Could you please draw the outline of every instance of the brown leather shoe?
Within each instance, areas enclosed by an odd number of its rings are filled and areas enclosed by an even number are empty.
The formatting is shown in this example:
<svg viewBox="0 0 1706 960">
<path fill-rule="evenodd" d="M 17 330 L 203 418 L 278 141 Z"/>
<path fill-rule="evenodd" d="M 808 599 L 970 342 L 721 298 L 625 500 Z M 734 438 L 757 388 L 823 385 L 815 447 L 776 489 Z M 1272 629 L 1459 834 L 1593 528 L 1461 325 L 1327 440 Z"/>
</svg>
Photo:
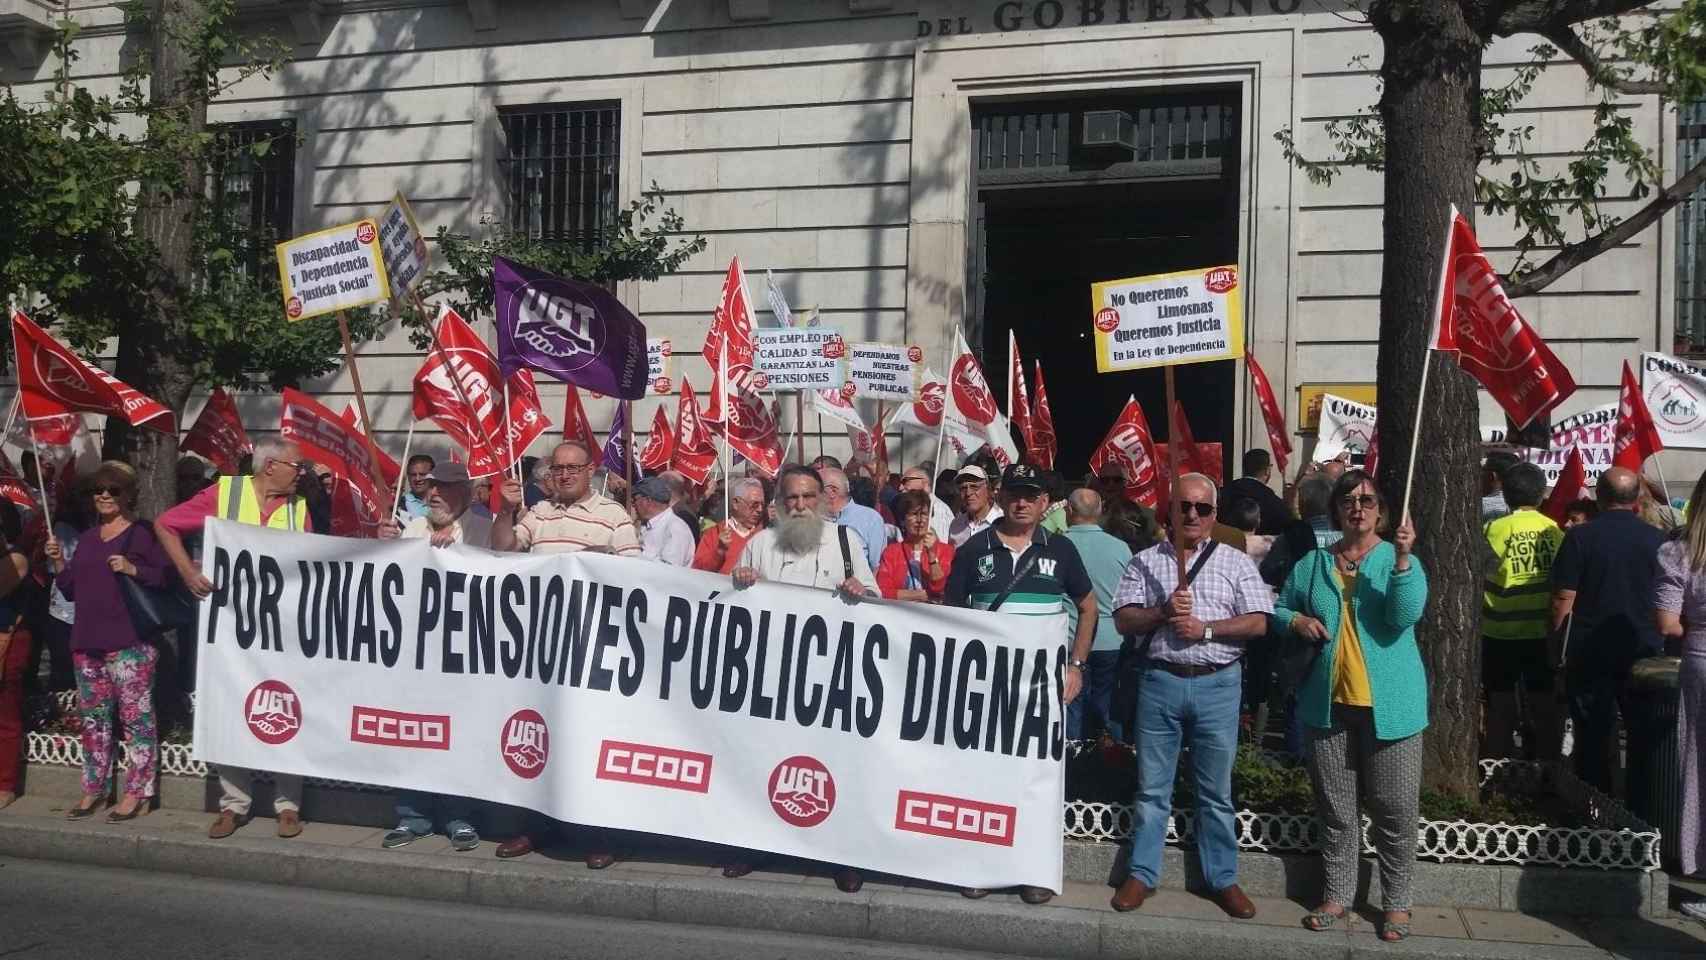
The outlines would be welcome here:
<svg viewBox="0 0 1706 960">
<path fill-rule="evenodd" d="M 838 890 L 844 893 L 851 894 L 859 892 L 862 888 L 863 882 L 862 874 L 859 870 L 851 868 L 842 868 L 835 873 L 834 882 Z"/>
<path fill-rule="evenodd" d="M 246 815 L 240 816 L 231 811 L 221 811 L 217 818 L 209 827 L 208 834 L 209 839 L 222 839 L 230 837 L 236 830 L 247 823 L 250 818 Z"/>
<path fill-rule="evenodd" d="M 506 859 L 524 856 L 534 851 L 534 845 L 532 837 L 527 834 L 520 834 L 498 845 L 495 851 L 496 858 Z"/>
<path fill-rule="evenodd" d="M 727 864 L 722 867 L 722 877 L 729 879 L 734 879 L 746 876 L 752 872 L 754 867 L 751 863 L 743 862 L 736 862 Z"/>
<path fill-rule="evenodd" d="M 1037 886 L 1026 885 L 1020 887 L 1020 898 L 1025 904 L 1036 905 L 1045 904 L 1054 898 L 1054 892 L 1046 888 Z"/>
<path fill-rule="evenodd" d="M 591 852 L 585 855 L 585 863 L 588 869 L 595 870 L 603 870 L 614 864 L 617 858 L 613 854 L 606 852 Z"/>
<path fill-rule="evenodd" d="M 1147 899 L 1154 894 L 1154 890 L 1136 877 L 1128 877 L 1120 886 L 1109 902 L 1112 908 L 1118 912 L 1129 912 L 1140 908 Z"/>
<path fill-rule="evenodd" d="M 303 826 L 299 813 L 293 809 L 278 812 L 276 823 L 276 833 L 278 837 L 287 839 L 299 836 L 302 832 Z"/>
<path fill-rule="evenodd" d="M 1212 898 L 1228 916 L 1237 919 L 1251 919 L 1257 914 L 1256 907 L 1236 883 L 1213 893 Z"/>
</svg>

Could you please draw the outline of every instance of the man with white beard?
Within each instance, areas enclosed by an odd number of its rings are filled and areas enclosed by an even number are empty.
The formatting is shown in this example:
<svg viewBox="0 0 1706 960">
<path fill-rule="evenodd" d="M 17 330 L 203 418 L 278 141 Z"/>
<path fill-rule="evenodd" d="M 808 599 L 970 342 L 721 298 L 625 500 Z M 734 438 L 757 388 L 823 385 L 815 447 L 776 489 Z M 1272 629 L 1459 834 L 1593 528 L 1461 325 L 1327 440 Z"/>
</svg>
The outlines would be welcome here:
<svg viewBox="0 0 1706 960">
<path fill-rule="evenodd" d="M 743 589 L 763 580 L 833 590 L 852 601 L 880 594 L 859 533 L 824 519 L 823 481 L 816 469 L 793 465 L 783 470 L 779 478 L 777 523 L 755 534 L 742 551 L 740 563 L 731 573 L 736 589 Z M 833 878 L 838 889 L 845 893 L 856 893 L 862 888 L 862 872 L 850 867 L 839 867 Z M 754 870 L 756 854 L 750 852 L 724 866 L 723 875 L 730 879 L 744 876 Z"/>
<path fill-rule="evenodd" d="M 824 513 L 823 484 L 816 469 L 795 465 L 782 471 L 778 488 L 778 523 L 754 536 L 744 548 L 739 566 L 731 573 L 736 587 L 741 589 L 762 580 L 835 590 L 850 598 L 879 593 L 868 559 L 865 545 L 858 532 L 826 521 Z"/>
</svg>

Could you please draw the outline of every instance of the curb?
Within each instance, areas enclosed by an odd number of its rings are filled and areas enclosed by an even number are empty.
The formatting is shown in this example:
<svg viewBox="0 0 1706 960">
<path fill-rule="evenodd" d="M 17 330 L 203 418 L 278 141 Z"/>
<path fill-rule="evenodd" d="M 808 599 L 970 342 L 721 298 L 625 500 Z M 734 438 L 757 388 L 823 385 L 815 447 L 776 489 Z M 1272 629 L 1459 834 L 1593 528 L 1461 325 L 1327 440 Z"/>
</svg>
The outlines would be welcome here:
<svg viewBox="0 0 1706 960">
<path fill-rule="evenodd" d="M 994 953 L 1055 957 L 1201 960 L 1206 956 L 1260 955 L 1264 960 L 1383 957 L 1483 960 L 1546 958 L 1597 960 L 1611 956 L 1603 949 L 1417 937 L 1400 944 L 1380 943 L 1367 928 L 1319 933 L 1284 927 L 1131 915 L 1060 905 L 1041 908 L 1009 903 L 965 900 L 953 892 L 901 892 L 873 883 L 858 894 L 842 895 L 831 886 L 694 878 L 632 870 L 625 877 L 604 876 L 570 866 L 445 858 L 401 852 L 235 838 L 217 842 L 145 831 L 122 835 L 0 819 L 0 855 L 394 897 L 399 895 L 507 908 L 918 945 Z"/>
</svg>

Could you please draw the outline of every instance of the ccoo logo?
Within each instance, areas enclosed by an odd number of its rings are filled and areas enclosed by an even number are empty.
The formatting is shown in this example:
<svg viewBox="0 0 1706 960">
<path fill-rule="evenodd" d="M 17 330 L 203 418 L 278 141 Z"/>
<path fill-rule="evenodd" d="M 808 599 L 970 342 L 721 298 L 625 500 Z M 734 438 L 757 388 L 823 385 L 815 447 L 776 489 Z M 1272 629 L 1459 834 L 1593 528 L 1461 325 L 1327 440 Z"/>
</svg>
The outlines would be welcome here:
<svg viewBox="0 0 1706 960">
<path fill-rule="evenodd" d="M 500 737 L 500 748 L 504 761 L 515 775 L 524 779 L 535 779 L 543 772 L 548 761 L 549 749 L 549 736 L 547 726 L 542 716 L 531 708 L 515 711 L 504 725 Z"/>
<path fill-rule="evenodd" d="M 280 745 L 292 739 L 300 730 L 302 721 L 301 704 L 295 692 L 282 681 L 266 680 L 255 686 L 246 698 L 245 717 L 248 727 L 256 738 L 269 745 Z"/>
<path fill-rule="evenodd" d="M 784 760 L 772 772 L 768 785 L 769 796 L 773 809 L 782 820 L 796 827 L 807 828 L 818 825 L 830 816 L 836 800 L 836 790 L 833 778 L 825 766 L 814 758 L 797 754 Z"/>
</svg>

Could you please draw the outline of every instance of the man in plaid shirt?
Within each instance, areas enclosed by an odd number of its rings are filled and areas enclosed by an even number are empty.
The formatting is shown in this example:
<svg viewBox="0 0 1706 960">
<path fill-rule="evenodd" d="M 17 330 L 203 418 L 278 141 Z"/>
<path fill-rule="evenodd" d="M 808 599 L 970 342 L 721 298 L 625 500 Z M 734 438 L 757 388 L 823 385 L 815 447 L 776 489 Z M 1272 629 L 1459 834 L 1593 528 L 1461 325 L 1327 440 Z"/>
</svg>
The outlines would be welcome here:
<svg viewBox="0 0 1706 960">
<path fill-rule="evenodd" d="M 1187 737 L 1192 748 L 1196 793 L 1196 834 L 1201 868 L 1219 906 L 1231 917 L 1245 919 L 1255 916 L 1255 907 L 1237 884 L 1237 835 L 1231 796 L 1231 772 L 1237 745 L 1245 641 L 1266 635 L 1274 598 L 1252 561 L 1241 551 L 1216 545 L 1209 537 L 1218 504 L 1215 484 L 1202 474 L 1186 474 L 1176 484 L 1181 518 L 1173 537 L 1132 557 L 1114 598 L 1115 626 L 1122 635 L 1135 635 L 1144 655 L 1136 720 L 1139 768 L 1130 874 L 1110 901 L 1121 912 L 1138 909 L 1157 887 L 1178 759 Z M 1184 554 L 1188 583 L 1180 590 L 1176 541 Z"/>
</svg>

